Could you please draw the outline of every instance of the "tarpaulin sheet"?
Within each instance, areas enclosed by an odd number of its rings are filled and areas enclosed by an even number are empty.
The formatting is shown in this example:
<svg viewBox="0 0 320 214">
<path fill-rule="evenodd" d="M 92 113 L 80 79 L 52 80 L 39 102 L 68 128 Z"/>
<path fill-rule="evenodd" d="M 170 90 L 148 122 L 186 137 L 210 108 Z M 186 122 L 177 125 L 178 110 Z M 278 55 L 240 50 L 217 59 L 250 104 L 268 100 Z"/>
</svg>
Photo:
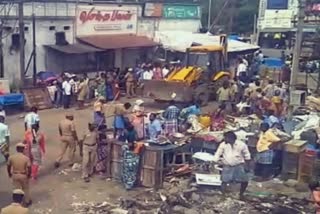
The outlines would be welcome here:
<svg viewBox="0 0 320 214">
<path fill-rule="evenodd" d="M 4 106 L 17 105 L 23 105 L 24 103 L 24 95 L 20 93 L 11 93 L 13 94 L 1 95 L 0 98 L 0 105 Z"/>
<path fill-rule="evenodd" d="M 201 45 L 220 45 L 220 37 L 209 34 L 194 33 L 190 32 L 180 31 L 157 31 L 154 40 L 159 43 L 162 44 L 165 49 L 173 50 L 174 51 L 185 52 L 187 48 L 191 47 L 191 45 L 195 43 Z M 252 50 L 253 51 L 259 49 L 259 46 L 254 45 L 247 43 L 234 40 L 228 38 L 228 52 L 237 52 L 248 51 Z"/>
</svg>

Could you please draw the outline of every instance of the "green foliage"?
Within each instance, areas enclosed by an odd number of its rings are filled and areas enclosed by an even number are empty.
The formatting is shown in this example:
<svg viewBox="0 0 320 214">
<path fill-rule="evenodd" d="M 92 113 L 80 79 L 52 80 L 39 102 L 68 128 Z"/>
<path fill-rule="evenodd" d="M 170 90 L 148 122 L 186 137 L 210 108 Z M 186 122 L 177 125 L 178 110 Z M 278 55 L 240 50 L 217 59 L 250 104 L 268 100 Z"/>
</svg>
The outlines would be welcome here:
<svg viewBox="0 0 320 214">
<path fill-rule="evenodd" d="M 258 14 L 259 0 L 232 0 L 235 2 L 234 17 L 232 32 L 239 33 L 251 33 L 253 29 L 254 21 L 254 16 Z M 212 0 L 211 15 L 211 23 L 216 18 L 224 4 L 226 0 Z M 229 20 L 232 13 L 232 10 L 229 4 L 225 9 L 220 17 L 218 24 L 224 26 L 228 26 Z M 209 0 L 201 0 L 202 10 L 202 22 L 203 26 L 207 26 L 207 21 L 209 6 Z"/>
</svg>

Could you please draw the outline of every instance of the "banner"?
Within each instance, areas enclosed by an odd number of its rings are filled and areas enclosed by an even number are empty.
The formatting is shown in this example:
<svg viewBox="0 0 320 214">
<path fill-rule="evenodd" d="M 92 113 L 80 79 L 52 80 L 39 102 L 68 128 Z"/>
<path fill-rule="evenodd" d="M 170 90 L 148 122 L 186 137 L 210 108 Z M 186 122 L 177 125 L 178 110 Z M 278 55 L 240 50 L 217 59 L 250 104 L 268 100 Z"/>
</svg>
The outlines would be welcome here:
<svg viewBox="0 0 320 214">
<path fill-rule="evenodd" d="M 144 10 L 144 14 L 143 12 L 144 17 L 162 17 L 162 13 L 163 5 L 162 3 L 145 3 Z"/>
<path fill-rule="evenodd" d="M 123 6 L 113 5 L 103 6 L 97 5 L 93 6 L 87 5 L 80 5 L 77 7 L 76 20 L 76 32 L 77 36 L 101 35 L 102 34 L 136 34 L 137 28 L 137 15 L 138 11 L 136 6 Z"/>
<path fill-rule="evenodd" d="M 164 5 L 163 8 L 163 18 L 170 19 L 200 19 L 201 17 L 200 6 L 194 5 L 175 5 L 171 4 L 173 5 Z"/>
</svg>

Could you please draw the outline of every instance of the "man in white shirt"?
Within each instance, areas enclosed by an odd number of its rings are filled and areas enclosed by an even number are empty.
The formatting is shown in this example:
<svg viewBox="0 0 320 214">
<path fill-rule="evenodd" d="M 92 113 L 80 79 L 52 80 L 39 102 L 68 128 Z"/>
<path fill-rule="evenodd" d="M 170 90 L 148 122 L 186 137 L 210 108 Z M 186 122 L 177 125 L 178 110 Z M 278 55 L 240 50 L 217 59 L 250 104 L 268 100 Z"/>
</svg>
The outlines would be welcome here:
<svg viewBox="0 0 320 214">
<path fill-rule="evenodd" d="M 153 78 L 153 74 L 152 70 L 146 69 L 148 70 L 144 71 L 143 75 L 143 79 L 146 80 L 151 80 Z"/>
<path fill-rule="evenodd" d="M 249 65 L 248 61 L 246 60 L 248 59 L 243 58 L 242 60 L 244 64 L 248 67 Z"/>
<path fill-rule="evenodd" d="M 8 160 L 9 156 L 9 137 L 10 135 L 8 126 L 5 124 L 4 123 L 4 117 L 2 116 L 0 116 L 0 150 L 1 154 L 5 157 L 6 161 Z"/>
<path fill-rule="evenodd" d="M 167 65 L 165 65 L 162 70 L 162 74 L 163 78 L 167 78 L 166 77 L 169 72 L 169 69 Z"/>
<path fill-rule="evenodd" d="M 242 74 L 242 73 L 246 73 L 247 71 L 247 67 L 241 58 L 240 60 L 239 58 L 239 63 L 237 68 L 237 72 L 236 75 L 238 79 Z"/>
<path fill-rule="evenodd" d="M 38 108 L 34 106 L 32 106 L 29 113 L 25 116 L 24 120 L 25 124 L 25 130 L 28 131 L 26 130 L 31 130 L 32 126 L 34 125 L 38 125 L 39 128 L 40 124 L 40 118 L 38 114 L 37 115 Z"/>
<path fill-rule="evenodd" d="M 4 121 L 5 121 L 6 115 L 6 113 L 3 107 L 3 106 L 0 105 L 0 116 L 3 116 L 4 117 Z"/>
<path fill-rule="evenodd" d="M 248 181 L 249 179 L 247 173 L 249 169 L 249 163 L 251 156 L 247 145 L 243 141 L 238 141 L 236 136 L 234 132 L 231 131 L 224 133 L 224 141 L 219 146 L 214 156 L 214 162 L 222 162 L 223 168 L 221 176 L 222 184 L 222 192 L 225 193 L 227 184 L 232 182 L 236 182 L 241 183 L 240 192 L 240 199 L 243 199 L 243 195 L 248 185 Z"/>
<path fill-rule="evenodd" d="M 63 94 L 63 98 L 64 108 L 67 109 L 70 107 L 71 98 L 72 86 L 70 83 L 70 79 L 68 78 L 66 78 L 62 84 Z"/>
</svg>

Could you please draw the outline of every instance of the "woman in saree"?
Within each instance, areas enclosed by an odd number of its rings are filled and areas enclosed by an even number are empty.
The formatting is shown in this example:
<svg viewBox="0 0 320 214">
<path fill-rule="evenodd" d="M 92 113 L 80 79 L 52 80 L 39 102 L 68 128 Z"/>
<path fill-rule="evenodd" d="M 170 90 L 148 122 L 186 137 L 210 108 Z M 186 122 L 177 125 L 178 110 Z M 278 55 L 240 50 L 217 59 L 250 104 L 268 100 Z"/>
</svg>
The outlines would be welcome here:
<svg viewBox="0 0 320 214">
<path fill-rule="evenodd" d="M 125 143 L 122 147 L 123 162 L 122 167 L 122 181 L 126 189 L 132 189 L 136 183 L 138 175 L 139 167 L 140 156 L 134 151 L 136 140 L 136 133 L 133 126 L 129 124 L 126 130 L 127 136 L 126 134 L 126 139 L 127 143 Z"/>
<path fill-rule="evenodd" d="M 31 130 L 27 130 L 24 137 L 24 142 L 26 146 L 25 153 L 26 156 L 30 158 L 31 164 L 31 179 L 36 180 L 38 176 L 39 169 L 42 164 L 42 160 L 43 156 L 45 153 L 45 138 L 43 133 L 39 132 L 39 127 L 37 124 L 33 124 Z"/>
<path fill-rule="evenodd" d="M 97 101 L 94 104 L 94 124 L 98 127 L 100 125 L 106 124 L 105 123 L 105 119 L 103 110 L 103 106 L 105 102 L 105 98 L 103 97 L 99 97 Z"/>
<path fill-rule="evenodd" d="M 105 86 L 106 92 L 106 99 L 107 101 L 111 101 L 115 98 L 114 89 L 115 85 L 114 87 L 115 82 L 112 72 L 108 71 L 110 72 L 107 72 L 106 79 L 106 88 Z"/>
<path fill-rule="evenodd" d="M 103 72 L 100 77 L 100 78 L 97 79 L 97 95 L 98 97 L 102 97 L 106 98 L 106 84 L 105 80 L 106 81 L 105 75 Z"/>
<path fill-rule="evenodd" d="M 106 158 L 107 160 L 108 150 L 108 141 L 106 132 L 107 130 L 107 126 L 104 124 L 100 124 L 97 129 L 98 133 L 97 146 L 97 160 L 95 168 L 96 172 L 97 173 L 101 176 L 104 177 L 105 173 L 106 173 L 107 163 Z"/>
<path fill-rule="evenodd" d="M 226 106 L 223 102 L 223 104 L 221 104 L 215 113 L 213 113 L 211 120 L 211 130 L 214 131 L 222 131 L 225 127 L 224 118 L 225 120 L 225 110 Z"/>
</svg>

